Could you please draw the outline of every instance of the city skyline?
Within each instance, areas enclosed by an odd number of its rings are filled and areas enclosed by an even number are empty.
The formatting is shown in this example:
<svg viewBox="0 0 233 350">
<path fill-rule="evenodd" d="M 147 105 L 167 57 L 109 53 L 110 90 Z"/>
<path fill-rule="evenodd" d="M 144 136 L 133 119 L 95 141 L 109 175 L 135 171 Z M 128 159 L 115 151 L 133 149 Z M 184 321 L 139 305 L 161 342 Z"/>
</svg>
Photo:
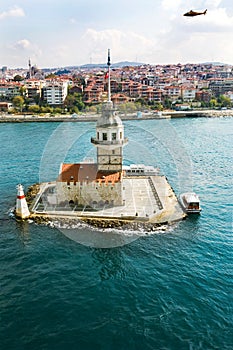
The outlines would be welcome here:
<svg viewBox="0 0 233 350">
<path fill-rule="evenodd" d="M 79 65 L 90 63 L 96 64 L 105 62 L 107 49 L 111 48 L 112 63 L 123 61 L 133 61 L 151 64 L 166 64 L 189 63 L 213 61 L 232 64 L 232 50 L 230 44 L 233 38 L 233 4 L 228 0 L 201 0 L 193 1 L 171 0 L 145 1 L 133 0 L 115 2 L 111 0 L 67 0 L 64 4 L 57 1 L 33 0 L 8 0 L 7 4 L 0 0 L 0 26 L 2 34 L 0 41 L 0 66 L 8 66 L 9 68 L 26 67 L 29 57 L 32 64 L 41 67 L 57 67 Z M 205 10 L 207 8 L 207 14 L 193 18 L 187 18 L 182 15 L 190 9 Z"/>
</svg>

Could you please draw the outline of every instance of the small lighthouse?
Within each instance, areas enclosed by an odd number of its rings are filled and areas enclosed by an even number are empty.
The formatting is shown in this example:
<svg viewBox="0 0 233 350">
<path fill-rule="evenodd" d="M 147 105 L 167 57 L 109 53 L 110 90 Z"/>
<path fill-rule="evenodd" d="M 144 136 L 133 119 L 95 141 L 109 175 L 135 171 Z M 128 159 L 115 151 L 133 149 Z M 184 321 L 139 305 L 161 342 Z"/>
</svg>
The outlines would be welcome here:
<svg viewBox="0 0 233 350">
<path fill-rule="evenodd" d="M 24 194 L 23 187 L 20 183 L 16 188 L 17 188 L 17 197 L 15 215 L 18 217 L 22 219 L 25 219 L 29 217 L 30 215 L 30 211 L 29 211 L 25 196 Z"/>
</svg>

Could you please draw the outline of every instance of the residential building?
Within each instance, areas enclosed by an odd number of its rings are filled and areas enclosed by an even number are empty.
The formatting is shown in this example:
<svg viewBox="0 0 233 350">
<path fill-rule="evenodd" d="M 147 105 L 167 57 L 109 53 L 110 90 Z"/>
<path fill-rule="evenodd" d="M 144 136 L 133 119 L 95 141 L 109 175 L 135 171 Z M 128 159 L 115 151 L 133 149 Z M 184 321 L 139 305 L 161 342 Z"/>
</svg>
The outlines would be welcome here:
<svg viewBox="0 0 233 350">
<path fill-rule="evenodd" d="M 59 106 L 63 105 L 64 102 L 68 92 L 68 83 L 63 81 L 48 81 L 50 82 L 46 82 L 45 86 L 42 89 L 42 97 L 44 101 L 48 104 L 52 106 Z"/>
<path fill-rule="evenodd" d="M 190 102 L 194 100 L 195 98 L 196 93 L 197 89 L 190 86 L 191 87 L 182 87 L 181 92 L 181 96 L 183 99 L 183 100 L 187 102 L 190 101 Z"/>
<path fill-rule="evenodd" d="M 212 97 L 212 92 L 209 90 L 199 90 L 201 91 L 197 91 L 195 95 L 195 99 L 198 101 L 202 101 L 206 103 L 210 103 L 209 102 Z"/>
<path fill-rule="evenodd" d="M 223 94 L 229 91 L 233 91 L 233 79 L 224 79 L 226 80 L 220 79 L 222 80 L 212 80 L 209 84 L 209 89 L 211 89 L 215 96 L 218 97 L 218 96 Z"/>
</svg>

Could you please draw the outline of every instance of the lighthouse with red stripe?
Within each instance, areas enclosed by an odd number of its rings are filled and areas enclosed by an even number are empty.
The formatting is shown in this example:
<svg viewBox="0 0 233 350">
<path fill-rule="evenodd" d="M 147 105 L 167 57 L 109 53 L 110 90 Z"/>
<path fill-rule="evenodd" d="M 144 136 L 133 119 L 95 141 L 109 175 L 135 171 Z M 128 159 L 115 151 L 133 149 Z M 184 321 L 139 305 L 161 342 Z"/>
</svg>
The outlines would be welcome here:
<svg viewBox="0 0 233 350">
<path fill-rule="evenodd" d="M 30 211 L 29 211 L 25 196 L 24 194 L 23 187 L 20 183 L 16 188 L 17 188 L 17 197 L 15 215 L 18 217 L 22 219 L 25 219 L 29 217 L 30 215 Z"/>
</svg>

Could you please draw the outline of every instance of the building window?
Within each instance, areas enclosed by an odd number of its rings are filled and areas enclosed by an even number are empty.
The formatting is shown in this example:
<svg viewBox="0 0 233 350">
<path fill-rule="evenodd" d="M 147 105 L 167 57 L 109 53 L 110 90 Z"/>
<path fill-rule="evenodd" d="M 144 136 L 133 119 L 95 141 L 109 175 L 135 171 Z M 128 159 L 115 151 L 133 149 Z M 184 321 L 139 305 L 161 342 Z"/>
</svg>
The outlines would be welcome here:
<svg viewBox="0 0 233 350">
<path fill-rule="evenodd" d="M 122 132 L 120 132 L 120 139 L 122 139 Z"/>
<path fill-rule="evenodd" d="M 99 132 L 97 132 L 97 138 L 99 141 Z"/>
<path fill-rule="evenodd" d="M 115 150 L 112 150 L 112 154 L 114 155 L 115 154 Z"/>
<path fill-rule="evenodd" d="M 107 141 L 107 133 L 103 133 L 103 141 Z"/>
<path fill-rule="evenodd" d="M 112 140 L 116 140 L 116 133 L 112 133 Z"/>
</svg>

